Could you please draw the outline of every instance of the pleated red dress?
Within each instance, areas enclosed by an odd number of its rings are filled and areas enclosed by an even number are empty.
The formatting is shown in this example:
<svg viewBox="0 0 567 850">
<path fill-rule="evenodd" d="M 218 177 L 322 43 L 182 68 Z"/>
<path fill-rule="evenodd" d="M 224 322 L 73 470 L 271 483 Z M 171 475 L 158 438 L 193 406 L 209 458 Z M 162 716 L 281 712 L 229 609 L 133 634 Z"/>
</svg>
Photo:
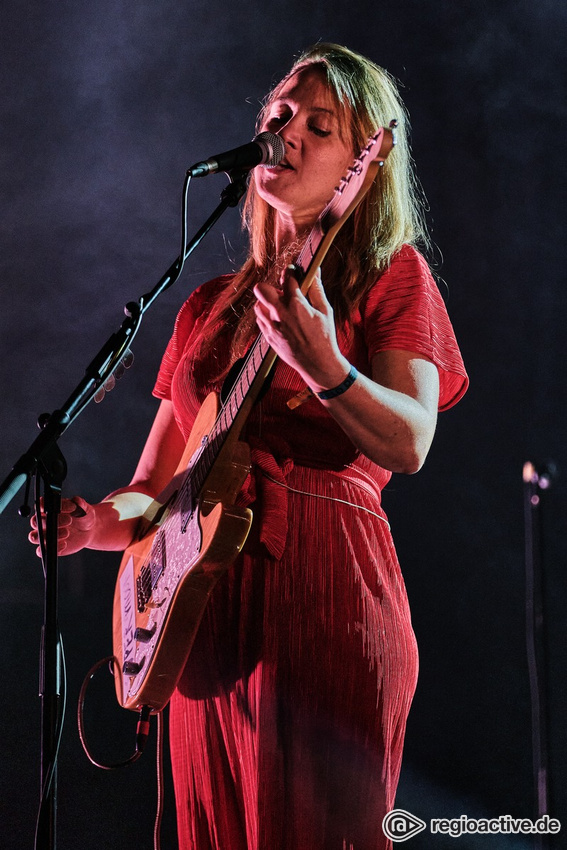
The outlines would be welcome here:
<svg viewBox="0 0 567 850">
<path fill-rule="evenodd" d="M 170 705 L 170 738 L 181 850 L 385 850 L 391 846 L 380 828 L 384 815 L 394 807 L 406 721 L 416 683 L 418 659 L 405 588 L 380 494 L 392 474 L 361 455 L 316 397 L 291 412 L 285 402 L 305 387 L 295 370 L 278 361 L 269 391 L 253 410 L 244 436 L 252 448 L 253 470 L 241 498 L 255 513 L 252 531 L 242 554 L 220 579 L 209 602 L 188 663 Z M 368 376 L 372 357 L 382 350 L 400 349 L 420 353 L 438 366 L 441 386 L 440 410 L 451 407 L 466 391 L 467 377 L 445 306 L 424 260 L 413 248 L 405 247 L 375 284 L 354 317 L 354 331 L 342 347 L 350 362 Z M 230 276 L 200 286 L 182 307 L 154 389 L 155 396 L 172 400 L 178 425 L 187 437 L 206 394 L 221 387 L 210 381 L 227 355 L 201 356 L 201 343 L 213 303 Z"/>
</svg>

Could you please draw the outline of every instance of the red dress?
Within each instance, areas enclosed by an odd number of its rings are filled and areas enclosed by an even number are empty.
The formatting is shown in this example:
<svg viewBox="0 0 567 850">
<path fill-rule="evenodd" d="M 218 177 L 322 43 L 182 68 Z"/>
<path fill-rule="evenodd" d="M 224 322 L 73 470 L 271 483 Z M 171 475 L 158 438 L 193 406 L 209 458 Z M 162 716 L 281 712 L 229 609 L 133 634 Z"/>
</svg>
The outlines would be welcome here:
<svg viewBox="0 0 567 850">
<path fill-rule="evenodd" d="M 209 603 L 186 668 L 170 705 L 171 752 L 177 804 L 180 850 L 384 850 L 390 846 L 381 829 L 382 818 L 394 806 L 406 721 L 417 679 L 418 658 L 405 589 L 380 494 L 392 474 L 361 455 L 316 397 L 291 412 L 285 402 L 305 387 L 297 373 L 280 360 L 270 388 L 251 414 L 245 436 L 253 451 L 253 470 L 243 496 L 254 512 L 253 530 L 240 557 L 219 581 Z M 466 390 L 467 376 L 443 302 L 422 257 L 406 246 L 372 288 L 354 317 L 354 333 L 341 347 L 351 363 L 368 375 L 373 354 L 393 348 L 421 353 L 437 365 L 441 377 L 440 410 L 452 406 Z M 203 329 L 216 296 L 231 279 L 226 276 L 201 286 L 182 307 L 159 374 L 154 394 L 172 399 L 178 425 L 187 437 L 205 395 L 219 388 L 210 378 L 224 363 L 200 355 Z"/>
</svg>

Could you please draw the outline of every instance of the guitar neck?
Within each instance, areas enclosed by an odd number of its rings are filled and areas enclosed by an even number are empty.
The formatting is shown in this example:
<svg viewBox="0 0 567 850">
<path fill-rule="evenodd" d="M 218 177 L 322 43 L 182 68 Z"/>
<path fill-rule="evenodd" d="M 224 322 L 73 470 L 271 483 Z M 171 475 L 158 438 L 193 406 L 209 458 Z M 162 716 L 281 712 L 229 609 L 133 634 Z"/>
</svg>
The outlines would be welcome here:
<svg viewBox="0 0 567 850">
<path fill-rule="evenodd" d="M 217 418 L 209 434 L 203 444 L 201 453 L 193 466 L 191 476 L 192 489 L 195 496 L 199 494 L 210 472 L 229 436 L 234 439 L 238 438 L 267 377 L 277 358 L 276 354 L 271 348 L 262 334 L 258 334 L 244 360 L 242 368 L 218 414 Z"/>
</svg>

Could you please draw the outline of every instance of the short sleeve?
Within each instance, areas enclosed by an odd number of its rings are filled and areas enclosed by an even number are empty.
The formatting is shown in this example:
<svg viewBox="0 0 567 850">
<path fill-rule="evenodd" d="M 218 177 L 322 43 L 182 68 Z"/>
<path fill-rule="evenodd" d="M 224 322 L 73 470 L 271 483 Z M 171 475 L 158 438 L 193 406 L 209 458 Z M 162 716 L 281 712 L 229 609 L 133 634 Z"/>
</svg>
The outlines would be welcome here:
<svg viewBox="0 0 567 850">
<path fill-rule="evenodd" d="M 183 305 L 177 316 L 172 336 L 164 353 L 154 388 L 153 393 L 157 398 L 171 400 L 171 384 L 174 373 L 194 324 L 195 317 L 190 297 Z"/>
<path fill-rule="evenodd" d="M 410 246 L 405 246 L 394 258 L 389 268 L 378 280 L 361 305 L 361 317 L 364 329 L 365 340 L 370 359 L 379 352 L 396 349 L 410 351 L 423 355 L 437 366 L 440 378 L 439 410 L 445 410 L 458 402 L 468 388 L 468 378 L 450 319 L 436 283 L 425 260 L 417 250 Z"/>
<path fill-rule="evenodd" d="M 161 399 L 171 400 L 171 385 L 174 373 L 186 348 L 193 331 L 207 316 L 219 290 L 231 276 L 227 275 L 207 282 L 196 289 L 185 302 L 177 315 L 172 336 L 164 353 L 153 391 L 154 396 Z"/>
</svg>

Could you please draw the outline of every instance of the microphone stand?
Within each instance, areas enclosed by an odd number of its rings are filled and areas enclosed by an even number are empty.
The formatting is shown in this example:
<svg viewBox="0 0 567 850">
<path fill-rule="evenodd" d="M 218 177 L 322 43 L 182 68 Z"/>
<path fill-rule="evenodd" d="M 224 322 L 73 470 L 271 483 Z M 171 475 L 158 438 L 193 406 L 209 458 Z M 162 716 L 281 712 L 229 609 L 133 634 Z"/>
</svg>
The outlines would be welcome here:
<svg viewBox="0 0 567 850">
<path fill-rule="evenodd" d="M 531 704 L 533 781 L 537 819 L 549 814 L 550 788 L 548 742 L 548 697 L 545 644 L 546 640 L 545 604 L 541 520 L 541 493 L 550 489 L 556 470 L 552 463 L 538 470 L 529 460 L 523 466 L 526 596 L 526 642 Z M 538 834 L 534 839 L 534 850 L 547 850 L 550 846 L 550 835 Z"/>
<path fill-rule="evenodd" d="M 129 302 L 125 308 L 126 317 L 118 331 L 112 334 L 86 369 L 84 376 L 65 403 L 51 414 L 42 414 L 37 422 L 42 431 L 18 461 L 0 487 L 0 514 L 25 484 L 26 488 L 25 502 L 19 513 L 23 516 L 29 515 L 28 498 L 31 479 L 36 475 L 44 482 L 46 522 L 44 562 L 45 584 L 44 611 L 40 660 L 40 694 L 42 706 L 41 741 L 41 793 L 35 845 L 36 850 L 54 850 L 56 842 L 57 756 L 62 728 L 62 674 L 63 661 L 58 622 L 58 568 L 57 535 L 62 489 L 67 472 L 67 463 L 57 444 L 59 439 L 122 362 L 140 326 L 143 315 L 161 294 L 175 283 L 181 273 L 185 261 L 228 207 L 236 207 L 246 190 L 249 169 L 241 169 L 228 172 L 230 181 L 221 194 L 221 202 L 189 242 L 186 237 L 186 199 L 191 173 L 187 173 L 183 196 L 184 208 L 182 250 L 179 256 L 149 293 L 142 295 L 137 302 Z"/>
</svg>

